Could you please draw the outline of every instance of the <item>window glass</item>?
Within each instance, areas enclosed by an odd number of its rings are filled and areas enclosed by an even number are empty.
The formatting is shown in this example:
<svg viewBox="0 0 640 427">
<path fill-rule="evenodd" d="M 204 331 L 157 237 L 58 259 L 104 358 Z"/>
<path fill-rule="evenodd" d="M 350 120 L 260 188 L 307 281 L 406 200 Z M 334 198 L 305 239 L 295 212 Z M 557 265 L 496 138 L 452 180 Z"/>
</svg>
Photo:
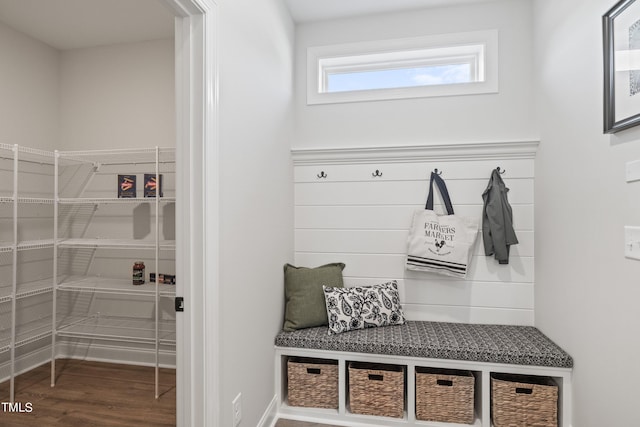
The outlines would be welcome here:
<svg viewBox="0 0 640 427">
<path fill-rule="evenodd" d="M 455 64 L 393 69 L 365 71 L 327 73 L 327 79 L 326 92 L 336 92 L 393 88 L 464 83 L 475 81 L 471 73 L 471 64 Z"/>
</svg>

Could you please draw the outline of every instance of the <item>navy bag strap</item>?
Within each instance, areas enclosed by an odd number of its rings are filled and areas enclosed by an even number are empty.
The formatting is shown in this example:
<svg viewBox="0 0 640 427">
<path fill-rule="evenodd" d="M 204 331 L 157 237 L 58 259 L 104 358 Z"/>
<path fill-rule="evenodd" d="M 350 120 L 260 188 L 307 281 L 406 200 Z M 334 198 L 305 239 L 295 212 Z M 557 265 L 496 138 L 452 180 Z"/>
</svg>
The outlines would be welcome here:
<svg viewBox="0 0 640 427">
<path fill-rule="evenodd" d="M 453 215 L 454 211 L 452 205 L 446 185 L 443 179 L 436 173 L 432 172 L 430 178 L 429 191 L 427 200 L 425 208 L 427 210 L 433 210 L 434 198 L 433 192 L 433 188 L 434 180 L 436 184 L 444 202 L 446 209 L 448 215 Z"/>
</svg>

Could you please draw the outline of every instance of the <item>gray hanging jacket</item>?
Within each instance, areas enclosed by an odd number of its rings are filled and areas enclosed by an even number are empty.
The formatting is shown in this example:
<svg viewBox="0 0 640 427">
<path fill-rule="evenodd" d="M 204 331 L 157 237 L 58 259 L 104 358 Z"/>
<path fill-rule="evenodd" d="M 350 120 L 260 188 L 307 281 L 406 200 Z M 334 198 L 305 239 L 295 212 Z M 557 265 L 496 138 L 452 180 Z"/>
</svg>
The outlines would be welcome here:
<svg viewBox="0 0 640 427">
<path fill-rule="evenodd" d="M 488 185 L 482 195 L 484 202 L 482 230 L 485 253 L 486 256 L 495 255 L 495 259 L 501 264 L 509 264 L 509 252 L 510 246 L 518 243 L 518 241 L 512 223 L 512 209 L 508 202 L 507 195 L 509 190 L 505 185 L 498 170 L 493 169 Z"/>
</svg>

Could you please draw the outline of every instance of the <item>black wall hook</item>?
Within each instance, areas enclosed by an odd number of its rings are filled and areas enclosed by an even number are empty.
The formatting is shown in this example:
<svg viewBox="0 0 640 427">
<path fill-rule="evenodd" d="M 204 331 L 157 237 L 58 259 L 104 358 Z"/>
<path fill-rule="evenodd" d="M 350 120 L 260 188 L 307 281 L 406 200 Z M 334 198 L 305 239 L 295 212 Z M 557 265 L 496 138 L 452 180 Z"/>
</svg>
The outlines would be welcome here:
<svg viewBox="0 0 640 427">
<path fill-rule="evenodd" d="M 327 174 L 323 171 L 321 171 L 321 173 L 316 176 L 319 178 L 327 178 Z"/>
<path fill-rule="evenodd" d="M 378 170 L 377 170 L 371 175 L 374 177 L 382 177 L 382 173 Z"/>
<path fill-rule="evenodd" d="M 507 171 L 505 170 L 501 170 L 501 168 L 499 167 L 497 167 L 496 170 L 499 174 L 503 174 Z"/>
<path fill-rule="evenodd" d="M 435 170 L 434 168 L 434 173 L 440 176 L 441 174 L 442 176 L 442 171 L 438 172 L 438 171 L 437 167 Z"/>
</svg>

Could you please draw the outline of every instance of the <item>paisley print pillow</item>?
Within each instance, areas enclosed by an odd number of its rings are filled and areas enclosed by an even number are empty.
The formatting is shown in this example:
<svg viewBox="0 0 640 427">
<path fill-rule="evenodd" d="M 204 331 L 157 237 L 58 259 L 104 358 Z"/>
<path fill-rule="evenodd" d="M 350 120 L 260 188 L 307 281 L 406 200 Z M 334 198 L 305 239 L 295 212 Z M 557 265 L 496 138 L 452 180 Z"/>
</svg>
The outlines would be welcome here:
<svg viewBox="0 0 640 427">
<path fill-rule="evenodd" d="M 380 285 L 345 288 L 329 287 L 323 286 L 329 325 L 329 335 L 336 334 L 352 330 L 391 325 L 402 325 L 405 321 L 400 302 L 397 284 L 396 280 Z"/>
</svg>

